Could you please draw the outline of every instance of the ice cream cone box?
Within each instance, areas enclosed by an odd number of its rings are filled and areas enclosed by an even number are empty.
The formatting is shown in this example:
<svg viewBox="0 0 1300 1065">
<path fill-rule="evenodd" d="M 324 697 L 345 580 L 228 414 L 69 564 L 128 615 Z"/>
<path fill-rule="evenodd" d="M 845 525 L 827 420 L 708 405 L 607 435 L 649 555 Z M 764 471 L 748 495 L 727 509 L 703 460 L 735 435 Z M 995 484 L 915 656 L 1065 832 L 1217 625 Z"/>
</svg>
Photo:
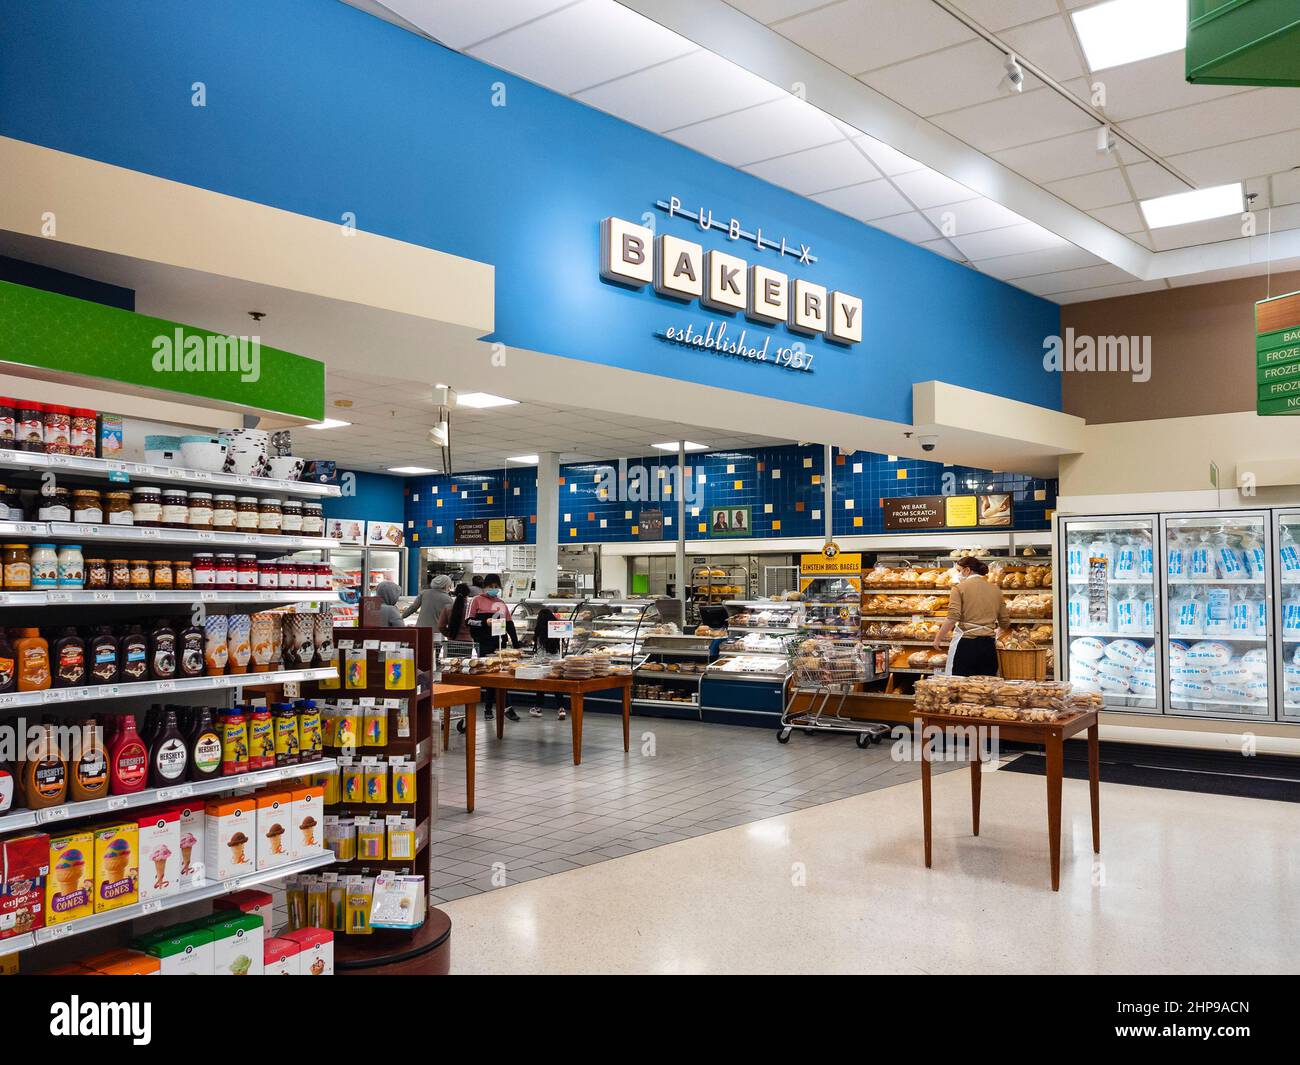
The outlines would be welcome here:
<svg viewBox="0 0 1300 1065">
<path fill-rule="evenodd" d="M 178 850 L 179 854 L 178 885 L 182 889 L 203 881 L 205 876 L 206 807 L 200 802 L 179 802 L 174 808 L 178 815 Z"/>
<path fill-rule="evenodd" d="M 138 818 L 139 852 L 141 858 L 138 891 L 141 902 L 174 894 L 180 890 L 181 849 L 180 844 L 180 810 L 174 807 L 152 809 Z"/>
<path fill-rule="evenodd" d="M 309 785 L 293 790 L 293 827 L 291 850 L 292 860 L 310 857 L 324 850 L 322 826 L 324 814 L 324 787 L 320 785 Z"/>
<path fill-rule="evenodd" d="M 50 837 L 42 832 L 9 838 L 0 843 L 0 940 L 34 931 L 44 926 L 50 854 Z"/>
<path fill-rule="evenodd" d="M 135 954 L 130 957 L 125 957 L 115 962 L 103 966 L 97 970 L 104 975 L 116 976 L 121 975 L 162 975 L 160 960 L 145 954 Z"/>
<path fill-rule="evenodd" d="M 135 821 L 98 826 L 94 830 L 95 889 L 94 912 L 104 912 L 138 902 L 139 855 L 138 826 Z"/>
<path fill-rule="evenodd" d="M 334 975 L 334 937 L 332 931 L 313 927 L 308 927 L 284 933 L 283 938 L 296 942 L 299 946 L 299 975 Z"/>
<path fill-rule="evenodd" d="M 209 802 L 205 813 L 204 860 L 208 879 L 227 880 L 256 870 L 257 847 L 256 843 L 257 821 L 255 800 L 250 795 Z"/>
<path fill-rule="evenodd" d="M 244 889 L 219 897 L 213 901 L 214 911 L 236 911 L 262 917 L 265 929 L 269 929 L 272 923 L 273 897 L 269 892 L 253 889 Z"/>
<path fill-rule="evenodd" d="M 263 975 L 300 975 L 299 967 L 301 947 L 297 942 L 281 937 L 271 937 L 265 940 Z"/>
<path fill-rule="evenodd" d="M 291 790 L 260 792 L 256 797 L 257 825 L 257 849 L 256 866 L 259 870 L 272 868 L 290 862 L 293 833 L 296 827 L 293 820 L 295 809 L 294 794 Z"/>
<path fill-rule="evenodd" d="M 89 831 L 76 831 L 50 837 L 46 899 L 45 925 L 52 925 L 91 915 L 94 911 L 95 862 L 94 857 L 95 835 Z"/>
<path fill-rule="evenodd" d="M 214 935 L 210 928 L 188 930 L 173 936 L 153 940 L 148 944 L 147 953 L 160 962 L 160 975 L 214 975 Z"/>
<path fill-rule="evenodd" d="M 262 918 L 256 915 L 240 913 L 232 913 L 227 916 L 212 919 L 207 926 L 213 935 L 213 962 L 215 975 L 263 975 L 265 932 Z"/>
</svg>

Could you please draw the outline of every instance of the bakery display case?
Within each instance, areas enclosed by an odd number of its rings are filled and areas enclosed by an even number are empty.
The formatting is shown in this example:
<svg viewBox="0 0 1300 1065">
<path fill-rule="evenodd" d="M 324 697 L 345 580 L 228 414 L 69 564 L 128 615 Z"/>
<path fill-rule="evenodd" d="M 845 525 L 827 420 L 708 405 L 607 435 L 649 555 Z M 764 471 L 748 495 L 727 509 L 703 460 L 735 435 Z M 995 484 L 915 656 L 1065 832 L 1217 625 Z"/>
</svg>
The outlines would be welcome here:
<svg viewBox="0 0 1300 1065">
<path fill-rule="evenodd" d="M 514 604 L 511 611 L 511 615 L 521 647 L 535 649 L 535 637 L 536 619 L 543 608 L 549 609 L 558 621 L 575 621 L 575 637 L 579 630 L 578 615 L 584 611 L 586 600 L 571 598 L 542 598 L 526 598 Z"/>
<path fill-rule="evenodd" d="M 690 569 L 690 599 L 697 604 L 720 604 L 729 599 L 740 598 L 747 594 L 750 581 L 748 568 L 739 563 L 722 563 L 715 562 L 695 565 Z"/>
<path fill-rule="evenodd" d="M 718 657 L 710 664 L 701 681 L 701 715 L 704 720 L 743 724 L 774 725 L 779 722 L 790 665 L 790 649 L 799 639 L 804 620 L 804 603 L 801 599 L 777 600 L 749 600 L 735 599 L 724 603 L 728 613 L 725 638 L 718 643 Z"/>
</svg>

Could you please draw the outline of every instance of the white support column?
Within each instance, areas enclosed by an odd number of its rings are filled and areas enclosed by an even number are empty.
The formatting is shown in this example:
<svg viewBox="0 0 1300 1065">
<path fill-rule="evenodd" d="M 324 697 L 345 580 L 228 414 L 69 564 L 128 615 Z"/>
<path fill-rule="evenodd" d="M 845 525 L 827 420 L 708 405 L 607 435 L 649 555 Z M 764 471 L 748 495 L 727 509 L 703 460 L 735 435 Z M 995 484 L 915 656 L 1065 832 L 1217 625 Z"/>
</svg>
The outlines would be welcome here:
<svg viewBox="0 0 1300 1065">
<path fill-rule="evenodd" d="M 682 617 L 684 626 L 686 615 L 686 605 L 688 592 L 687 585 L 685 546 L 686 532 L 686 501 L 687 489 L 685 459 L 685 441 L 679 441 L 677 464 L 677 484 L 675 490 L 677 496 L 676 537 L 676 564 L 675 575 L 677 596 L 682 604 Z"/>
<path fill-rule="evenodd" d="M 549 596 L 558 589 L 559 494 L 559 457 L 556 452 L 540 453 L 537 468 L 536 578 L 536 595 Z"/>
<path fill-rule="evenodd" d="M 833 541 L 833 492 L 832 477 L 833 463 L 832 446 L 828 444 L 824 446 L 823 503 L 823 511 L 825 530 L 825 542 Z"/>
</svg>

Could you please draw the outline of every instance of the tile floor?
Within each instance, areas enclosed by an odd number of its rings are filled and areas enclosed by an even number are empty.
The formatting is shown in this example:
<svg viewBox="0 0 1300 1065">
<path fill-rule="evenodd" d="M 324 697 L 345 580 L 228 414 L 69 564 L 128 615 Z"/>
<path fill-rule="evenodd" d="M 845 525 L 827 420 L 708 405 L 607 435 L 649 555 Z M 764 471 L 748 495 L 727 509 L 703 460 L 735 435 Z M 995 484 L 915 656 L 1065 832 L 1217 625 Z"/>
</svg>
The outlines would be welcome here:
<svg viewBox="0 0 1300 1065">
<path fill-rule="evenodd" d="M 539 720 L 520 708 L 521 722 L 507 722 L 504 741 L 496 741 L 493 722 L 479 722 L 476 769 L 476 811 L 464 811 L 464 738 L 453 732 L 453 746 L 434 763 L 439 782 L 439 818 L 433 836 L 432 900 L 448 901 L 562 872 L 917 779 L 917 764 L 892 760 L 888 742 L 860 751 L 850 735 L 793 736 L 787 746 L 776 743 L 774 730 L 634 717 L 631 752 L 622 751 L 621 717 L 589 713 L 584 720 L 583 764 L 571 764 L 571 724 L 557 721 L 552 710 Z"/>
</svg>

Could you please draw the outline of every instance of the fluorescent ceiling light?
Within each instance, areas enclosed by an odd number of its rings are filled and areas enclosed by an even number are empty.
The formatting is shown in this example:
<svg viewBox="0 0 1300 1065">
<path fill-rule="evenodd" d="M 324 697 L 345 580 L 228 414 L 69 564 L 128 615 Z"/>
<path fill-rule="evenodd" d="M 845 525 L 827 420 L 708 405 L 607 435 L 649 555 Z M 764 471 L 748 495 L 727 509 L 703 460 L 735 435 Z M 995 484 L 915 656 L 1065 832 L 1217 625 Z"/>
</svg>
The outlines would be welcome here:
<svg viewBox="0 0 1300 1065">
<path fill-rule="evenodd" d="M 676 452 L 680 446 L 677 442 L 666 442 L 651 445 L 657 450 Z M 688 452 L 700 451 L 704 451 L 708 449 L 708 445 L 691 442 L 685 442 L 684 450 Z"/>
<path fill-rule="evenodd" d="M 516 405 L 518 401 L 480 392 L 459 394 L 456 401 L 459 406 L 483 409 L 507 405 Z"/>
<path fill-rule="evenodd" d="M 393 473 L 407 475 L 419 475 L 436 473 L 438 471 L 434 469 L 417 466 L 400 466 L 388 468 L 388 472 Z"/>
<path fill-rule="evenodd" d="M 537 465 L 539 462 L 539 456 L 536 454 L 520 455 L 507 458 L 507 462 L 511 462 L 528 465 Z"/>
<path fill-rule="evenodd" d="M 351 425 L 352 423 L 342 420 L 330 418 L 326 418 L 319 422 L 306 425 L 305 428 L 319 430 L 332 429 Z"/>
<path fill-rule="evenodd" d="M 1200 221 L 1243 213 L 1244 205 L 1242 184 L 1237 183 L 1196 190 L 1140 201 L 1149 228 L 1158 228 Z"/>
<path fill-rule="evenodd" d="M 1072 12 L 1075 29 L 1091 70 L 1097 71 L 1180 50 L 1186 46 L 1187 26 L 1187 0 L 1108 0 L 1097 5 Z"/>
</svg>

